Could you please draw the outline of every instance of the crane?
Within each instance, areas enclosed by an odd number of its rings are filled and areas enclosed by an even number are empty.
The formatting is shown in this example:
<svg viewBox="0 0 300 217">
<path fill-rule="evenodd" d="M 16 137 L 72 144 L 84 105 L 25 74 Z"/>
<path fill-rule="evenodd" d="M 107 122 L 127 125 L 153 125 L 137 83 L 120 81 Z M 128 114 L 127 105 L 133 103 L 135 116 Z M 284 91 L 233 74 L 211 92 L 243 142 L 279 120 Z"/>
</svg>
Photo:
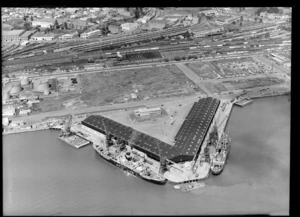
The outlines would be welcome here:
<svg viewBox="0 0 300 217">
<path fill-rule="evenodd" d="M 106 139 L 105 144 L 106 142 L 106 149 L 108 150 L 109 144 L 110 140 L 109 142 L 110 137 L 109 139 L 110 135 L 110 133 L 108 132 L 103 120 L 103 117 L 101 117 L 101 120 L 104 128 Z"/>
<path fill-rule="evenodd" d="M 61 133 L 62 136 L 68 136 L 70 134 L 70 130 L 72 122 L 72 117 L 74 117 L 70 114 L 69 113 L 69 118 L 65 126 L 62 130 Z"/>
</svg>

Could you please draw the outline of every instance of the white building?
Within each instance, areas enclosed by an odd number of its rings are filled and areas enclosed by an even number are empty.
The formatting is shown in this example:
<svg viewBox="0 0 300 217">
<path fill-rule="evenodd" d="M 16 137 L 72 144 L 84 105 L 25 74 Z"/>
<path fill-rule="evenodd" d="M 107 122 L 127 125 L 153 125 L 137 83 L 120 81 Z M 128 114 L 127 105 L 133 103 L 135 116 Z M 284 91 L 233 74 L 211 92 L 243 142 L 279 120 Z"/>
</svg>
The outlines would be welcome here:
<svg viewBox="0 0 300 217">
<path fill-rule="evenodd" d="M 76 30 L 75 32 L 66 34 L 60 36 L 59 39 L 64 40 L 69 40 L 74 38 L 79 35 L 78 34 L 78 33 Z"/>
<path fill-rule="evenodd" d="M 94 31 L 82 33 L 80 36 L 81 38 L 86 39 L 96 35 L 101 35 L 101 31 L 99 30 L 94 30 Z"/>
<path fill-rule="evenodd" d="M 54 34 L 49 34 L 37 33 L 31 37 L 30 41 L 49 41 L 53 40 L 55 36 Z"/>
<path fill-rule="evenodd" d="M 14 107 L 6 107 L 8 108 L 3 108 L 2 115 L 3 116 L 13 116 L 17 113 L 16 112 Z"/>
<path fill-rule="evenodd" d="M 24 110 L 20 110 L 19 114 L 22 115 L 27 115 L 32 111 L 29 109 L 22 109 Z"/>
<path fill-rule="evenodd" d="M 9 121 L 8 117 L 3 117 L 2 120 L 2 125 L 4 126 L 8 126 L 9 125 Z"/>
<path fill-rule="evenodd" d="M 152 115 L 161 115 L 161 109 L 160 107 L 157 107 L 153 108 L 140 108 L 134 111 L 135 116 L 138 117 L 148 117 Z"/>
<path fill-rule="evenodd" d="M 137 29 L 139 25 L 138 23 L 125 23 L 121 25 L 122 30 L 125 31 L 131 31 Z"/>
</svg>

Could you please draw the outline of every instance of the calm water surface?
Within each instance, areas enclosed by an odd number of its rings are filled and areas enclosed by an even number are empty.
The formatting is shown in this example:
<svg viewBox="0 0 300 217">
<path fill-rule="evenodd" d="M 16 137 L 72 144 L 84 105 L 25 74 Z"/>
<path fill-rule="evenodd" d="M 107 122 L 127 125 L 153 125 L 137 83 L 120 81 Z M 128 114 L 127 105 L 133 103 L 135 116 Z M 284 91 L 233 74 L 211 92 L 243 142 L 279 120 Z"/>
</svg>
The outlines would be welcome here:
<svg viewBox="0 0 300 217">
<path fill-rule="evenodd" d="M 160 186 L 149 183 L 134 177 L 125 175 L 121 170 L 103 161 L 89 145 L 78 150 L 60 141 L 56 137 L 60 134 L 56 131 L 41 131 L 12 135 L 3 136 L 3 203 L 4 215 L 122 215 L 133 214 L 139 215 L 214 214 L 231 214 L 262 213 L 287 214 L 289 209 L 290 110 L 290 103 L 287 96 L 280 96 L 270 98 L 258 99 L 244 108 L 234 107 L 228 125 L 228 130 L 232 140 L 232 146 L 230 157 L 223 173 L 219 176 L 214 176 L 206 181 L 207 187 L 190 193 L 184 193 L 173 189 L 171 185 Z"/>
</svg>

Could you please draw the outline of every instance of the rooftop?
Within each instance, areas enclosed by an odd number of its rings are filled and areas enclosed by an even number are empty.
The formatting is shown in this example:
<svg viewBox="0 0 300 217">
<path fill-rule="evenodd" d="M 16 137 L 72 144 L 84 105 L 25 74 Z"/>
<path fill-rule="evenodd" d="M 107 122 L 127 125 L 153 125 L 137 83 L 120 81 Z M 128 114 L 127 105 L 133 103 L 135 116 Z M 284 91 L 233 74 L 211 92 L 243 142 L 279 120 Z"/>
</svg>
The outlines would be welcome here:
<svg viewBox="0 0 300 217">
<path fill-rule="evenodd" d="M 173 147 L 172 146 L 153 137 L 145 134 L 134 129 L 99 115 L 92 115 L 82 121 L 82 124 L 102 133 L 105 133 L 105 129 L 111 134 L 115 136 L 131 142 L 134 146 L 136 148 L 147 153 L 154 155 L 154 158 L 159 159 L 159 156 L 164 156 L 176 162 L 192 160 L 201 146 L 216 111 L 220 102 L 219 100 L 208 97 L 208 98 L 201 99 L 197 102 L 193 106 L 180 129 L 175 137 L 177 141 Z"/>
<path fill-rule="evenodd" d="M 2 35 L 9 36 L 19 36 L 26 30 L 13 30 L 9 31 L 2 31 Z"/>
</svg>

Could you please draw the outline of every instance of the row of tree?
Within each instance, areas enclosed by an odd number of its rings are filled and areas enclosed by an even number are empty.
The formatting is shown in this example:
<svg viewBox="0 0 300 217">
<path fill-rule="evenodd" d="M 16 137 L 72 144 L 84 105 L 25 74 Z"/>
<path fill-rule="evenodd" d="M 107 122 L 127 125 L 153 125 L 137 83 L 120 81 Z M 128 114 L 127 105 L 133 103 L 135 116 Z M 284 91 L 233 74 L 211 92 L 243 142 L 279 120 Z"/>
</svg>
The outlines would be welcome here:
<svg viewBox="0 0 300 217">
<path fill-rule="evenodd" d="M 176 56 L 173 58 L 171 58 L 171 60 L 179 61 L 181 60 L 192 59 L 197 59 L 198 58 L 197 55 L 188 55 L 187 57 L 185 56 Z M 169 58 L 164 58 L 165 63 L 166 62 L 169 62 L 170 60 Z"/>
</svg>

